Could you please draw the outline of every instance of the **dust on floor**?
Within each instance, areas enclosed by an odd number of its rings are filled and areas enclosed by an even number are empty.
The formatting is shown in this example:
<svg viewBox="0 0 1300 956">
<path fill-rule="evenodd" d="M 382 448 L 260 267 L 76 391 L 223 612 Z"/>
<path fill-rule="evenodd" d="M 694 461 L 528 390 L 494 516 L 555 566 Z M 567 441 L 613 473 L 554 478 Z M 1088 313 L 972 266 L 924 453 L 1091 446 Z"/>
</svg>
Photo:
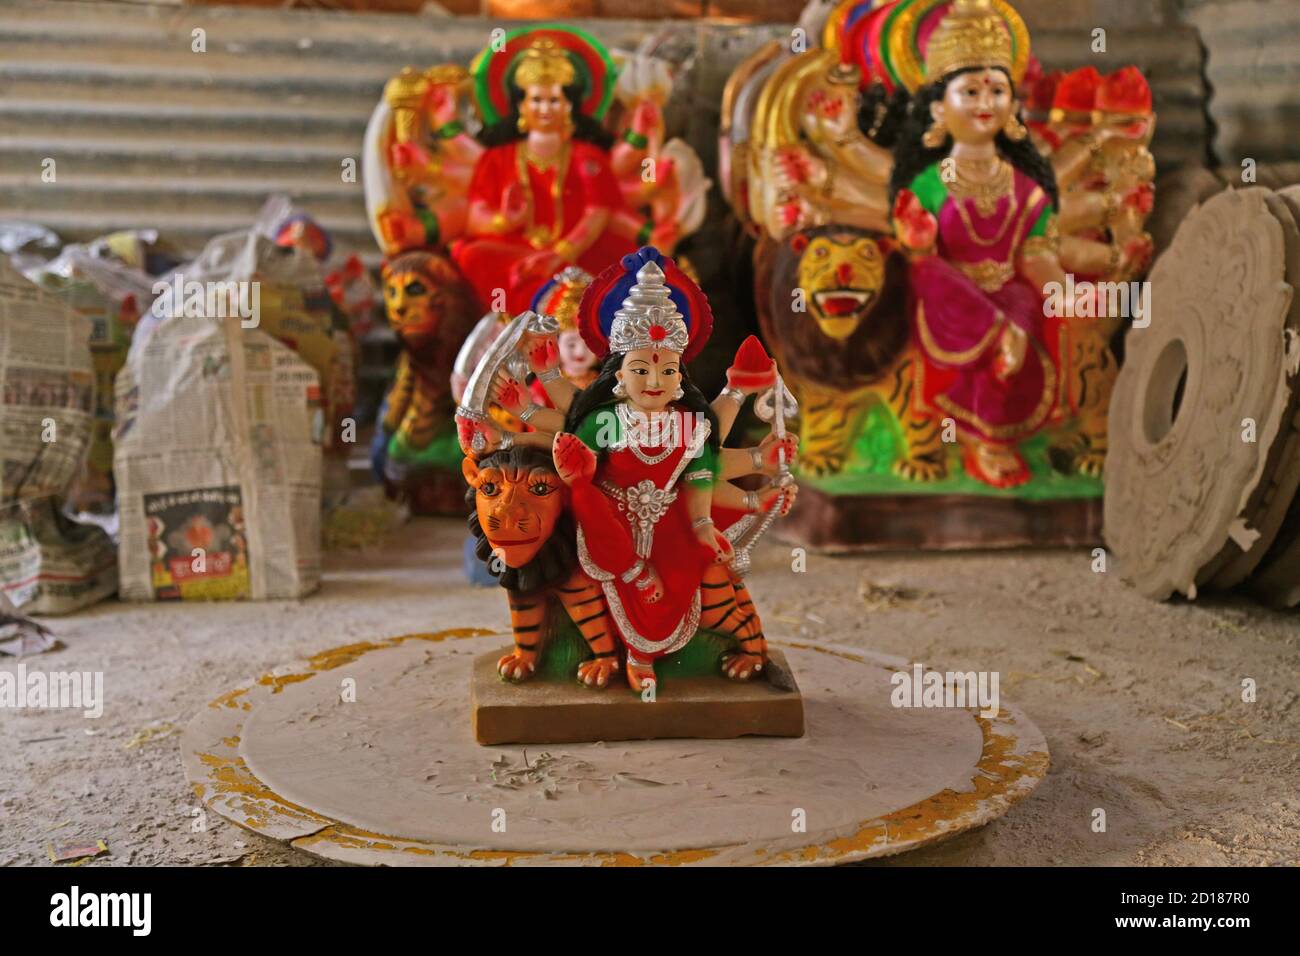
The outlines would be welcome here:
<svg viewBox="0 0 1300 956">
<path fill-rule="evenodd" d="M 1236 598 L 1157 605 L 1126 589 L 1114 571 L 1095 573 L 1087 551 L 807 557 L 807 571 L 795 573 L 790 548 L 769 541 L 757 552 L 750 585 L 768 630 L 888 653 L 944 670 L 997 670 L 1003 696 L 1019 705 L 1043 730 L 1052 752 L 1052 772 L 1031 797 L 985 828 L 881 865 L 967 864 L 1300 864 L 1300 613 L 1280 614 Z M 109 852 L 84 864 L 288 865 L 321 862 L 205 813 L 182 775 L 177 732 L 197 709 L 235 684 L 283 663 L 348 642 L 459 625 L 506 629 L 504 595 L 466 585 L 461 570 L 462 520 L 416 519 L 371 552 L 329 555 L 322 591 L 300 602 L 131 605 L 108 601 L 72 618 L 50 620 L 64 648 L 26 661 L 29 669 L 104 672 L 106 708 L 98 721 L 62 709 L 0 711 L 0 865 L 48 864 L 47 845 L 105 841 Z M 1242 701 L 1246 680 L 1257 687 L 1255 702 Z M 1105 813 L 1105 831 L 1097 832 L 1098 809 Z"/>
</svg>

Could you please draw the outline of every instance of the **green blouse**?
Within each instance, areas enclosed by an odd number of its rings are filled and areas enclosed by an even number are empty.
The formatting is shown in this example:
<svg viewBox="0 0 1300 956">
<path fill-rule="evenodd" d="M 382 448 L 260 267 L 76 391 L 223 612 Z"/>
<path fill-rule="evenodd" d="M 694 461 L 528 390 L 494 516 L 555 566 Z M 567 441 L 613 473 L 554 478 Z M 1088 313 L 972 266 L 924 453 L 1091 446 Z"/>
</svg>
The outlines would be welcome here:
<svg viewBox="0 0 1300 956">
<path fill-rule="evenodd" d="M 618 401 L 597 407 L 582 420 L 576 432 L 577 437 L 600 457 L 612 449 L 621 445 L 623 438 L 623 425 L 615 410 Z M 687 462 L 681 474 L 692 486 L 711 487 L 718 472 L 718 452 L 706 441 L 701 447 L 695 459 Z"/>
<path fill-rule="evenodd" d="M 915 177 L 909 188 L 925 209 L 937 218 L 943 206 L 949 197 L 949 192 L 940 172 L 941 163 L 934 163 Z M 1047 236 L 1049 225 L 1054 215 L 1052 207 L 1048 203 L 1025 237 Z"/>
</svg>

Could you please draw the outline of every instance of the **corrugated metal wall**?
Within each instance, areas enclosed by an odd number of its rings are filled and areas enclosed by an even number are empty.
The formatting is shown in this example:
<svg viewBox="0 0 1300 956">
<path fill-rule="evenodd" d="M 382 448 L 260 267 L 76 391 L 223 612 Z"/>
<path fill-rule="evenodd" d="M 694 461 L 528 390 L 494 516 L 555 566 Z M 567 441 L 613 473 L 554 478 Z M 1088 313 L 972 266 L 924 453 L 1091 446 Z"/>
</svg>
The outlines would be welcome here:
<svg viewBox="0 0 1300 956">
<path fill-rule="evenodd" d="M 1300 160 L 1300 2 L 1296 0 L 1188 0 L 1188 18 L 1200 31 L 1207 49 L 1206 73 L 1212 90 L 1208 109 L 1216 127 L 1215 150 L 1217 159 L 1226 165 L 1239 167 L 1242 160 L 1250 157 L 1260 163 Z"/>
<path fill-rule="evenodd" d="M 0 4 L 0 217 L 37 219 L 69 238 L 84 238 L 117 227 L 158 227 L 164 235 L 191 248 L 215 232 L 247 225 L 269 191 L 288 191 L 333 230 L 342 246 L 372 250 L 359 184 L 343 182 L 340 161 L 358 155 L 365 122 L 387 78 L 403 65 L 469 61 L 500 20 L 233 8 L 15 0 Z M 1105 71 L 1126 62 L 1137 62 L 1151 76 L 1160 114 L 1155 153 L 1163 167 L 1204 157 L 1207 131 L 1198 39 L 1189 27 L 1115 29 L 1104 57 L 1091 54 L 1086 30 L 1035 32 L 1035 51 L 1048 66 L 1096 65 Z M 612 45 L 630 48 L 647 36 L 663 32 L 668 58 L 690 64 L 668 118 L 693 143 L 712 169 L 720 91 L 732 66 L 770 36 L 786 35 L 789 28 L 598 20 L 584 25 Z M 42 161 L 55 159 L 56 182 L 42 182 Z M 205 30 L 206 52 L 192 51 L 194 29 Z"/>
</svg>

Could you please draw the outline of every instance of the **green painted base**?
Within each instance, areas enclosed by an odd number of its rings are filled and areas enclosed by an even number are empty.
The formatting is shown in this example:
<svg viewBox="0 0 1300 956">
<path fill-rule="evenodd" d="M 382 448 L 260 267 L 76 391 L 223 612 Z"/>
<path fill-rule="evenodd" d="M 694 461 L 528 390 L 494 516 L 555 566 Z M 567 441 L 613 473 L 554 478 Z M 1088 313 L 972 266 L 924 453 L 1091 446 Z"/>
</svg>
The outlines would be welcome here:
<svg viewBox="0 0 1300 956">
<path fill-rule="evenodd" d="M 655 662 L 655 671 L 661 687 L 667 686 L 675 679 L 715 676 L 721 678 L 720 663 L 722 655 L 734 647 L 734 642 L 722 634 L 701 628 L 684 648 Z M 578 664 L 591 657 L 586 642 L 563 609 L 554 609 L 552 613 L 548 638 L 542 652 L 537 674 L 534 679 L 546 681 L 575 682 Z"/>
<path fill-rule="evenodd" d="M 1049 456 L 1052 436 L 1044 432 L 1022 443 L 1020 451 L 1032 473 L 1031 481 L 1014 489 L 995 489 L 966 474 L 961 463 L 960 446 L 955 443 L 949 446 L 947 478 L 931 482 L 917 482 L 904 479 L 892 474 L 893 463 L 901 457 L 903 447 L 901 431 L 891 413 L 883 406 L 877 405 L 870 410 L 843 470 L 832 475 L 819 476 L 799 474 L 800 481 L 831 495 L 967 495 L 1040 501 L 1062 499 L 1101 498 L 1105 489 L 1102 480 L 1077 474 L 1066 474 L 1054 469 Z"/>
</svg>

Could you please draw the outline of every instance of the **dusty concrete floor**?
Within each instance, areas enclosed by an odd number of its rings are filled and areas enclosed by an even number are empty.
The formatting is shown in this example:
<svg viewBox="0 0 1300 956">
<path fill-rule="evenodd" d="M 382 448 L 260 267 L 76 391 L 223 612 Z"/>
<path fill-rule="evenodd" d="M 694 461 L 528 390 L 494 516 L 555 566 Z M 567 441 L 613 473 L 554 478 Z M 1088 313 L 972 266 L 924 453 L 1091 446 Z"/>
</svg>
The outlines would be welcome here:
<svg viewBox="0 0 1300 956">
<path fill-rule="evenodd" d="M 770 542 L 760 550 L 750 582 L 769 630 L 870 648 L 946 669 L 998 670 L 1004 696 L 1018 703 L 1043 729 L 1052 751 L 1052 771 L 1037 791 L 998 822 L 935 847 L 885 862 L 897 864 L 1300 864 L 1300 614 L 1277 614 L 1243 601 L 1216 599 L 1176 604 L 1152 604 L 1125 587 L 1114 573 L 1093 574 L 1087 552 L 809 558 L 807 574 L 792 573 L 789 549 Z M 105 671 L 106 712 L 97 722 L 68 711 L 0 711 L 0 866 L 47 863 L 46 844 L 105 840 L 110 853 L 85 865 L 155 864 L 282 865 L 316 861 L 207 814 L 207 831 L 193 833 L 191 812 L 199 805 L 183 776 L 175 733 L 198 708 L 236 683 L 272 667 L 350 641 L 457 625 L 505 628 L 503 596 L 464 585 L 459 560 L 463 522 L 420 518 L 400 529 L 384 547 L 367 553 L 330 555 L 323 590 L 306 601 L 215 605 L 126 605 L 109 601 L 75 617 L 51 622 L 65 647 L 27 661 L 29 669 Z M 1257 702 L 1241 702 L 1242 680 L 1258 684 Z M 1106 833 L 1091 829 L 1096 807 L 1106 810 Z"/>
</svg>

